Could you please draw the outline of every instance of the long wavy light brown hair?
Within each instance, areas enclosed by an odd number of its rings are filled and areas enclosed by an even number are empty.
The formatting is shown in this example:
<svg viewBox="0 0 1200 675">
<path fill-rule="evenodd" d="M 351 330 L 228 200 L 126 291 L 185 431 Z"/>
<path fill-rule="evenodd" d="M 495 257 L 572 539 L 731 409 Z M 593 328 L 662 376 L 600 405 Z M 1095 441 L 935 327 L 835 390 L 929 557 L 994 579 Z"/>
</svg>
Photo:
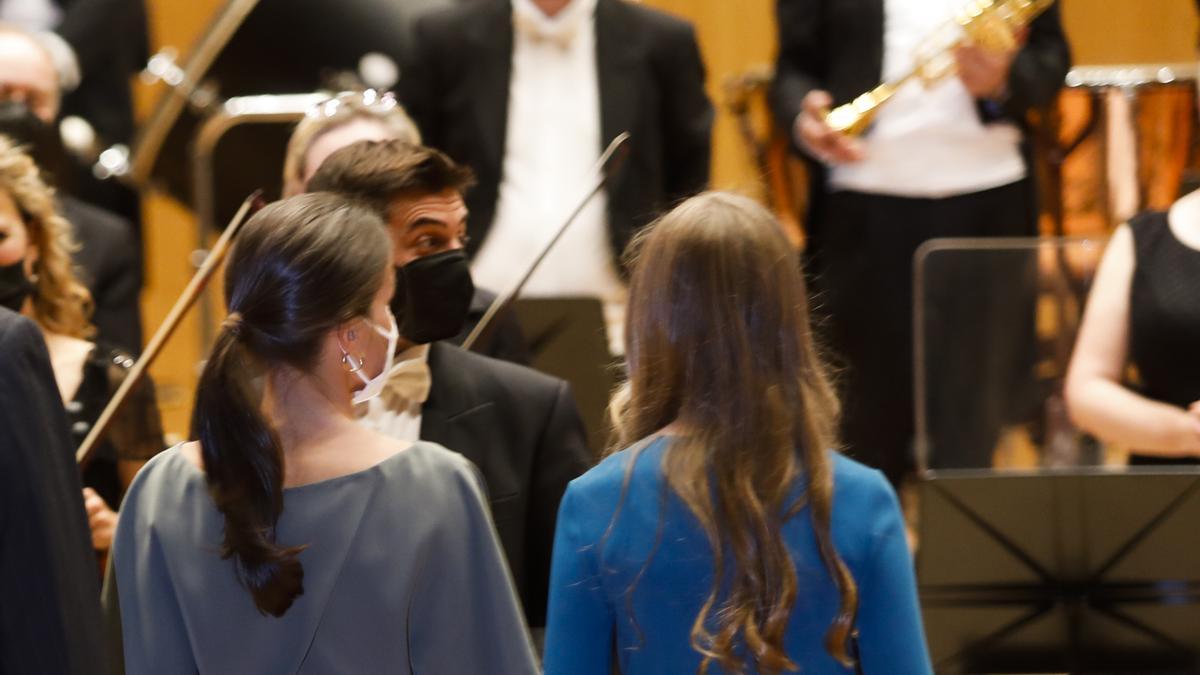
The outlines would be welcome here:
<svg viewBox="0 0 1200 675">
<path fill-rule="evenodd" d="M 89 292 L 75 275 L 71 255 L 76 247 L 70 224 L 56 211 L 53 190 L 44 182 L 36 165 L 30 157 L 8 137 L 0 135 L 0 189 L 11 196 L 22 216 L 31 244 L 37 247 L 37 258 L 32 270 L 36 276 L 35 291 L 32 298 L 34 318 L 46 331 L 85 339 L 95 333 L 89 318 L 92 308 L 92 300 Z"/>
<path fill-rule="evenodd" d="M 641 233 L 631 246 L 629 258 L 632 273 L 627 321 L 629 378 L 614 397 L 610 411 L 617 435 L 611 452 L 670 427 L 675 435 L 663 459 L 667 484 L 685 503 L 705 531 L 715 562 L 714 584 L 691 630 L 691 645 L 702 655 L 701 674 L 714 663 L 733 673 L 752 667 L 765 674 L 798 669 L 784 649 L 786 627 L 800 590 L 794 563 L 780 535 L 783 523 L 808 508 L 821 556 L 840 593 L 840 609 L 826 637 L 826 648 L 840 662 L 851 664 L 848 642 L 857 608 L 857 586 L 834 548 L 830 532 L 832 477 L 827 450 L 834 446 L 839 404 L 816 350 L 809 323 L 806 290 L 797 257 L 774 217 L 751 199 L 726 193 L 707 193 L 687 200 Z M 806 488 L 797 500 L 798 479 Z M 729 579 L 727 593 L 719 585 Z"/>
</svg>

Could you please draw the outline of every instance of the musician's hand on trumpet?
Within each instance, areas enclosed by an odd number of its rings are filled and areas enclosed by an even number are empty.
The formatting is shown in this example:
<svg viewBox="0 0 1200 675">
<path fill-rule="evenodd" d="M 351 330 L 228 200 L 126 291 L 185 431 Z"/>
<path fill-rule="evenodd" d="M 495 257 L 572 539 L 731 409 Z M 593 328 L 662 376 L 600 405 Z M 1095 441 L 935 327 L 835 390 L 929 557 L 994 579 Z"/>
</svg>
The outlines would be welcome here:
<svg viewBox="0 0 1200 675">
<path fill-rule="evenodd" d="M 799 145 L 817 160 L 828 165 L 858 162 L 865 157 L 863 146 L 860 140 L 834 130 L 826 123 L 826 118 L 833 101 L 829 93 L 822 90 L 813 90 L 803 99 L 801 113 L 797 116 L 793 131 Z"/>
<path fill-rule="evenodd" d="M 1012 63 L 1020 47 L 999 51 L 990 50 L 969 42 L 958 46 L 954 50 L 954 56 L 957 67 L 958 77 L 970 94 L 977 99 L 998 100 L 1003 98 L 1007 88 L 1007 84 Z"/>
</svg>

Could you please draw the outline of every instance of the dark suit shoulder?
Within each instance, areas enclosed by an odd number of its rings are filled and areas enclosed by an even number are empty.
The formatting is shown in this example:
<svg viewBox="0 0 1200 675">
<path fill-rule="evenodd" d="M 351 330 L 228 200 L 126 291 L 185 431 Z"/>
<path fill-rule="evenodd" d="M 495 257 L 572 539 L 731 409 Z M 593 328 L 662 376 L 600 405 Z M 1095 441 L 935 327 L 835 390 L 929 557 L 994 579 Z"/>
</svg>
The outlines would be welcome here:
<svg viewBox="0 0 1200 675">
<path fill-rule="evenodd" d="M 690 21 L 661 10 L 644 5 L 631 3 L 626 0 L 601 0 L 610 1 L 624 8 L 632 19 L 647 30 L 657 33 L 661 37 L 694 39 L 694 27 Z"/>
<path fill-rule="evenodd" d="M 69 220 L 73 217 L 84 219 L 97 224 L 97 226 L 114 232 L 120 231 L 131 235 L 132 231 L 132 225 L 129 220 L 111 211 L 67 195 L 59 195 L 58 200 L 63 216 Z"/>
<path fill-rule="evenodd" d="M 6 354 L 12 354 L 14 350 L 26 348 L 31 344 L 37 344 L 38 329 L 32 321 L 21 315 L 4 308 L 0 308 L 0 349 Z"/>
<path fill-rule="evenodd" d="M 63 195 L 59 197 L 58 204 L 61 215 L 71 224 L 76 240 L 81 246 L 80 256 L 86 263 L 99 255 L 117 256 L 132 259 L 136 244 L 131 223 L 119 215 L 71 197 Z M 102 249 L 108 253 L 100 254 L 97 249 Z"/>
<path fill-rule="evenodd" d="M 600 0 L 613 6 L 612 14 L 618 16 L 630 45 L 641 45 L 632 49 L 646 53 L 660 78 L 672 78 L 678 76 L 680 68 L 688 68 L 694 65 L 704 66 L 699 60 L 699 48 L 693 24 L 687 20 L 660 10 L 622 0 Z"/>
<path fill-rule="evenodd" d="M 435 343 L 430 354 L 430 363 L 436 377 L 440 376 L 437 371 L 454 372 L 459 376 L 471 380 L 472 384 L 490 389 L 501 388 L 527 395 L 539 395 L 555 396 L 567 385 L 564 380 L 540 372 L 528 367 L 492 358 L 443 343 Z"/>
<path fill-rule="evenodd" d="M 19 406 L 26 401 L 34 387 L 40 384 L 57 394 L 49 367 L 50 363 L 49 354 L 38 326 L 31 320 L 0 306 L 0 404 Z M 37 382 L 35 375 L 45 375 L 44 382 Z"/>
<path fill-rule="evenodd" d="M 461 35 L 461 31 L 469 27 L 480 26 L 494 26 L 494 22 L 501 17 L 507 18 L 511 10 L 507 1 L 490 1 L 482 3 L 461 3 L 432 10 L 418 17 L 414 23 L 417 32 L 423 37 L 429 39 L 453 41 Z"/>
</svg>

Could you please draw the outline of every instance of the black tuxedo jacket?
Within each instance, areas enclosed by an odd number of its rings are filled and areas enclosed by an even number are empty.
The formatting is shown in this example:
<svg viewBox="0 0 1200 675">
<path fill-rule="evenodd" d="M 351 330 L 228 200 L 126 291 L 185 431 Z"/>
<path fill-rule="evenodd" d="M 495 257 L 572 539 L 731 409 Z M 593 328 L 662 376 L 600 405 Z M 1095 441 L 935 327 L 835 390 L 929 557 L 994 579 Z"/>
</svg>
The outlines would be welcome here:
<svg viewBox="0 0 1200 675">
<path fill-rule="evenodd" d="M 709 178 L 713 110 L 704 90 L 705 71 L 691 25 L 661 12 L 621 0 L 599 0 L 595 12 L 596 45 L 602 148 L 623 131 L 631 133 L 629 156 L 607 191 L 611 249 L 616 256 L 623 251 L 634 231 L 674 202 L 706 188 Z M 482 244 L 494 217 L 504 159 L 513 40 L 512 10 L 508 0 L 487 0 L 435 12 L 416 21 L 412 53 L 397 88 L 400 99 L 417 123 L 427 144 L 442 150 L 475 171 L 478 185 L 468 194 L 470 254 Z"/>
<path fill-rule="evenodd" d="M 148 58 L 149 45 L 146 12 L 143 0 L 54 0 L 62 12 L 62 20 L 54 30 L 73 48 L 79 62 L 82 79 L 79 87 L 65 96 L 63 103 L 63 114 L 80 116 L 89 121 L 106 143 L 130 143 L 135 129 L 130 79 L 144 67 Z"/>
<path fill-rule="evenodd" d="M 422 410 L 420 438 L 440 444 L 469 458 L 480 470 L 487 486 L 493 518 L 530 625 L 536 627 L 544 625 L 553 540 L 559 502 L 568 483 L 592 465 L 592 455 L 586 444 L 585 431 L 567 383 L 528 368 L 478 355 L 443 343 L 433 343 L 428 356 L 433 385 Z"/>
<path fill-rule="evenodd" d="M 130 223 L 118 215 L 65 195 L 59 195 L 60 212 L 71 224 L 79 247 L 72 255 L 74 262 L 82 271 L 82 279 L 93 296 L 94 310 L 92 321 L 97 330 L 96 338 L 105 344 L 118 347 L 133 354 L 141 353 L 142 346 L 142 327 L 139 299 L 142 283 L 142 268 L 139 243 L 135 237 Z"/>
<path fill-rule="evenodd" d="M 34 323 L 0 307 L 0 673 L 95 673 L 104 670 L 96 564 L 82 500 L 81 484 L 68 432 L 66 417 L 41 335 Z"/>
</svg>

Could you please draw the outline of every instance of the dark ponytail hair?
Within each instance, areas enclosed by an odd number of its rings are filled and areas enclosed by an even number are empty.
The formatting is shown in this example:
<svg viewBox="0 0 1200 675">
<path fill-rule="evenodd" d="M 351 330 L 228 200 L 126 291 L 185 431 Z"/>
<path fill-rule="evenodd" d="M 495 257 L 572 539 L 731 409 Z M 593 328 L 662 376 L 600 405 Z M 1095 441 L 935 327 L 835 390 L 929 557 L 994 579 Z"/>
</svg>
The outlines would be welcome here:
<svg viewBox="0 0 1200 675">
<path fill-rule="evenodd" d="M 199 380 L 192 420 L 192 435 L 200 440 L 209 491 L 225 522 L 222 556 L 233 560 L 238 581 L 249 590 L 259 611 L 281 617 L 303 591 L 303 570 L 297 556 L 304 547 L 283 547 L 275 543 L 275 528 L 283 508 L 283 456 L 278 434 L 261 411 L 260 378 L 274 366 L 285 365 L 304 372 L 313 369 L 327 333 L 353 318 L 367 314 L 391 261 L 390 245 L 383 222 L 369 210 L 330 194 L 312 193 L 269 204 L 246 223 L 232 251 L 225 274 L 225 294 L 229 313 Z"/>
</svg>

